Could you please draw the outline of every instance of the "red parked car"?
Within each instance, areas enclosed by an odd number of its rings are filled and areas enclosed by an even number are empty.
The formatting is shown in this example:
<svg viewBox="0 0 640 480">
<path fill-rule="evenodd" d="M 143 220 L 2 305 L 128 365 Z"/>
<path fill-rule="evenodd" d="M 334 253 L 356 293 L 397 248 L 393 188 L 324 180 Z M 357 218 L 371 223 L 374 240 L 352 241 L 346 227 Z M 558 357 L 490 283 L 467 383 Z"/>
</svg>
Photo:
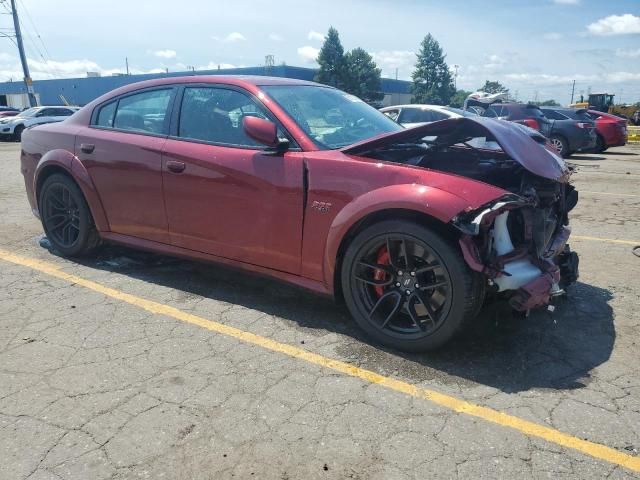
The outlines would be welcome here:
<svg viewBox="0 0 640 480">
<path fill-rule="evenodd" d="M 605 113 L 594 110 L 588 110 L 588 113 L 595 119 L 597 134 L 597 141 L 595 151 L 599 153 L 604 151 L 611 147 L 620 146 L 624 146 L 628 140 L 627 120 L 612 114 Z"/>
<path fill-rule="evenodd" d="M 406 130 L 357 98 L 333 88 L 309 82 L 263 77 L 194 76 L 153 80 L 127 86 L 100 97 L 63 122 L 29 128 L 23 133 L 21 162 L 29 200 L 55 250 L 66 256 L 86 255 L 103 241 L 229 265 L 264 274 L 343 300 L 358 323 L 378 342 L 407 351 L 427 350 L 442 345 L 477 314 L 488 292 L 507 297 L 515 310 L 539 307 L 577 278 L 577 256 L 568 249 L 568 213 L 577 201 L 577 192 L 567 182 L 570 171 L 539 134 L 513 124 L 482 118 L 450 119 Z"/>
</svg>

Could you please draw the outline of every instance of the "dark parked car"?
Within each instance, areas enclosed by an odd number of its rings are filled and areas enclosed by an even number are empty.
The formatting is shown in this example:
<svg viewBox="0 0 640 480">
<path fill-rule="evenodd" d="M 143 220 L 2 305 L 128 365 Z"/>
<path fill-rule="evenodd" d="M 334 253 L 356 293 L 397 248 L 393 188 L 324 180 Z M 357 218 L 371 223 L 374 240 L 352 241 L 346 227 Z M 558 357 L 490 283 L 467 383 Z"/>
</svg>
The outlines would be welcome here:
<svg viewBox="0 0 640 480">
<path fill-rule="evenodd" d="M 628 137 L 627 120 L 614 115 L 593 110 L 588 110 L 588 114 L 593 118 L 596 124 L 597 136 L 595 151 L 599 153 L 605 151 L 610 147 L 619 146 L 623 146 L 626 144 Z"/>
<path fill-rule="evenodd" d="M 481 116 L 492 118 L 497 118 L 523 124 L 540 132 L 546 137 L 549 138 L 551 134 L 552 122 L 544 116 L 541 110 L 537 105 L 518 103 L 496 103 L 489 106 Z"/>
<path fill-rule="evenodd" d="M 576 109 L 556 107 L 541 107 L 542 111 L 547 118 L 553 121 L 551 133 L 549 140 L 563 157 L 567 157 L 575 152 L 592 151 L 596 146 L 597 138 L 595 122 L 588 113 L 586 109 Z"/>
<path fill-rule="evenodd" d="M 455 118 L 407 130 L 357 98 L 333 88 L 309 82 L 267 77 L 194 76 L 156 79 L 126 86 L 100 97 L 63 122 L 27 128 L 22 135 L 21 162 L 29 201 L 55 250 L 66 256 L 86 255 L 103 241 L 228 265 L 284 280 L 316 292 L 343 299 L 358 324 L 375 340 L 400 350 L 419 351 L 441 346 L 475 317 L 488 291 L 499 293 L 519 312 L 542 306 L 577 278 L 577 255 L 568 250 L 568 213 L 577 202 L 577 193 L 568 182 L 570 170 L 538 133 L 504 122 L 483 118 Z M 472 140 L 477 138 L 500 148 L 474 148 Z"/>
</svg>

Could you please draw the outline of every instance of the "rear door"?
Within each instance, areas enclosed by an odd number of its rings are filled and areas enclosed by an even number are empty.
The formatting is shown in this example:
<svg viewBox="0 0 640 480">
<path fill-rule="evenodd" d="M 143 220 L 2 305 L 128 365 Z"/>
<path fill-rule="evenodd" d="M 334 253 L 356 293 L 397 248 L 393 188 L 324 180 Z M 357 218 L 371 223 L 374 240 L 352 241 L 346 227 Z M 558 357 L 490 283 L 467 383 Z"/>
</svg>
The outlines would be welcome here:
<svg viewBox="0 0 640 480">
<path fill-rule="evenodd" d="M 303 154 L 294 147 L 283 153 L 270 152 L 247 136 L 242 129 L 242 118 L 247 115 L 276 120 L 259 101 L 244 90 L 210 85 L 191 85 L 184 87 L 180 107 L 176 107 L 175 123 L 164 147 L 163 172 L 165 200 L 172 243 L 184 248 L 292 273 L 299 272 L 302 235 L 303 205 Z"/>
<path fill-rule="evenodd" d="M 90 126 L 82 128 L 77 134 L 75 148 L 76 154 L 87 169 L 96 187 L 102 203 L 112 232 L 169 244 L 167 220 L 162 190 L 161 153 L 167 136 L 175 88 L 171 86 L 162 86 L 129 93 L 99 106 L 94 110 Z"/>
</svg>

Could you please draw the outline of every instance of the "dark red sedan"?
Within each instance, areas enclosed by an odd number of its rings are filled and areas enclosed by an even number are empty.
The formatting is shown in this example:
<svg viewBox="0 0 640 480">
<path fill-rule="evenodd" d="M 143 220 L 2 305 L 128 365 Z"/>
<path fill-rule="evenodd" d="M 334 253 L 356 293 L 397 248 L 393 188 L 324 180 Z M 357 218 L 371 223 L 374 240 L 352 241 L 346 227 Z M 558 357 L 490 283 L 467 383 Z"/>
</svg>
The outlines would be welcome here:
<svg viewBox="0 0 640 480">
<path fill-rule="evenodd" d="M 588 110 L 588 112 L 595 121 L 597 134 L 597 141 L 595 151 L 599 153 L 605 151 L 610 147 L 623 146 L 626 144 L 628 136 L 627 127 L 627 120 L 614 115 L 593 110 Z"/>
<path fill-rule="evenodd" d="M 104 241 L 228 265 L 264 274 L 343 300 L 360 326 L 380 343 L 408 351 L 426 350 L 443 344 L 475 317 L 488 294 L 504 297 L 515 309 L 524 311 L 544 305 L 577 278 L 577 256 L 568 250 L 568 213 L 577 201 L 577 192 L 567 182 L 570 173 L 562 159 L 545 147 L 545 138 L 519 125 L 482 118 L 458 118 L 406 130 L 357 98 L 335 89 L 309 82 L 263 77 L 194 76 L 153 80 L 126 86 L 100 97 L 63 122 L 29 128 L 22 136 L 22 168 L 29 200 L 55 250 L 66 256 L 86 255 Z"/>
</svg>

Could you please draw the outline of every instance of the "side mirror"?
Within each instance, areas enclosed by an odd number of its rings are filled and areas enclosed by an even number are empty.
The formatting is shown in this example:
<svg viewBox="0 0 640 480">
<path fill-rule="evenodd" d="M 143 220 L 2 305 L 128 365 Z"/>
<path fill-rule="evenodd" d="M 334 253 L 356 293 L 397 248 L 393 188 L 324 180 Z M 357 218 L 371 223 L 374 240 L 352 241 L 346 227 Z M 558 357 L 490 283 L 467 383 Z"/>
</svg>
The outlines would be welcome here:
<svg viewBox="0 0 640 480">
<path fill-rule="evenodd" d="M 277 126 L 271 121 L 252 116 L 245 116 L 242 121 L 243 123 L 243 131 L 252 139 L 265 146 L 278 149 L 282 147 L 285 142 L 281 142 L 277 135 Z"/>
</svg>

